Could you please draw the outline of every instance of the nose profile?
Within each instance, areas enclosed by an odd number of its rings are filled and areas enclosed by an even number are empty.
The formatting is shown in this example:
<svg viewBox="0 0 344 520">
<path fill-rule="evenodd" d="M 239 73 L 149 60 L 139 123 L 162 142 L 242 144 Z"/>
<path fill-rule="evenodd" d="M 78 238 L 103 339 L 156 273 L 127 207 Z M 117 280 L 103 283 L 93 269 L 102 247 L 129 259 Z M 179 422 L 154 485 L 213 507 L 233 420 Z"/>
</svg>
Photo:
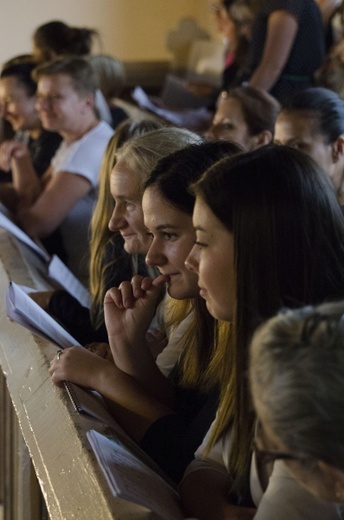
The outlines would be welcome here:
<svg viewBox="0 0 344 520">
<path fill-rule="evenodd" d="M 156 239 L 153 238 L 153 240 L 150 246 L 146 255 L 145 261 L 147 265 L 156 266 L 161 266 L 165 264 L 166 263 L 166 259 L 161 249 L 161 245 L 160 248 L 156 243 Z"/>
<path fill-rule="evenodd" d="M 109 227 L 110 231 L 114 232 L 121 229 L 125 227 L 126 223 L 126 222 L 124 218 L 123 213 L 118 206 L 115 206 L 111 216 L 108 225 L 108 229 Z"/>
<path fill-rule="evenodd" d="M 191 250 L 184 263 L 187 269 L 192 272 L 198 274 L 198 270 L 199 262 L 198 256 L 199 256 L 196 250 L 196 243 Z"/>
</svg>

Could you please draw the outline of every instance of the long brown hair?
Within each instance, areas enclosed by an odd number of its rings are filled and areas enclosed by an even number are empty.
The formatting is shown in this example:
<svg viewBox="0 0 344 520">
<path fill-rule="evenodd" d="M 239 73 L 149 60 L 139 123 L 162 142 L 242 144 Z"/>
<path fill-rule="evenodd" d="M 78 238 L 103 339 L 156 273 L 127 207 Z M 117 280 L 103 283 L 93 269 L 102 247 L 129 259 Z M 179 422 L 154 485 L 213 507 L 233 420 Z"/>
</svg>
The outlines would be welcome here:
<svg viewBox="0 0 344 520">
<path fill-rule="evenodd" d="M 316 304 L 327 298 L 337 298 L 344 295 L 344 220 L 328 177 L 314 161 L 301 152 L 284 146 L 269 145 L 248 153 L 242 154 L 223 160 L 209 170 L 194 188 L 196 195 L 202 198 L 220 221 L 234 235 L 235 271 L 235 304 L 231 338 L 214 359 L 210 369 L 216 375 L 221 373 L 221 402 L 211 441 L 212 445 L 230 430 L 231 434 L 230 472 L 234 477 L 233 490 L 237 492 L 248 489 L 248 480 L 252 437 L 255 417 L 250 400 L 247 381 L 248 347 L 253 332 L 259 323 L 275 314 L 281 306 L 294 307 L 310 303 Z"/>
<path fill-rule="evenodd" d="M 241 147 L 237 144 L 224 141 L 211 141 L 207 142 L 191 145 L 168 156 L 161 160 L 145 181 L 144 188 L 154 187 L 165 201 L 192 218 L 195 197 L 189 190 L 190 184 L 196 182 L 207 168 L 221 159 L 242 151 Z M 187 347 L 182 350 L 181 362 L 182 366 L 182 375 L 181 384 L 188 386 L 196 386 L 208 389 L 217 385 L 220 381 L 208 377 L 208 366 L 217 348 L 218 336 L 214 319 L 207 310 L 203 300 L 198 296 L 188 301 L 178 301 L 171 299 L 168 317 L 168 324 L 175 324 L 181 321 L 188 313 L 192 314 L 192 321 L 182 340 Z"/>
</svg>

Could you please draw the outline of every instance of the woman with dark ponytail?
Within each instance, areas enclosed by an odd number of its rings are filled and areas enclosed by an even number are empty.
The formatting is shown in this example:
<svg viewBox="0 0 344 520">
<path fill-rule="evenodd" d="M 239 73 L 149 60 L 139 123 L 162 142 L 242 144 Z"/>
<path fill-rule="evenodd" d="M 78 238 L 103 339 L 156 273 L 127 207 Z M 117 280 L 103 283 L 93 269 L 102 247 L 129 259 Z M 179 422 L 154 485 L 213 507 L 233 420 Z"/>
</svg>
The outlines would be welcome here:
<svg viewBox="0 0 344 520">
<path fill-rule="evenodd" d="M 85 56 L 90 55 L 94 38 L 99 36 L 98 32 L 94 29 L 74 27 L 69 26 L 61 21 L 54 20 L 38 27 L 35 31 L 33 37 L 34 54 L 37 60 L 42 61 L 48 61 L 62 55 L 72 55 Z"/>
</svg>

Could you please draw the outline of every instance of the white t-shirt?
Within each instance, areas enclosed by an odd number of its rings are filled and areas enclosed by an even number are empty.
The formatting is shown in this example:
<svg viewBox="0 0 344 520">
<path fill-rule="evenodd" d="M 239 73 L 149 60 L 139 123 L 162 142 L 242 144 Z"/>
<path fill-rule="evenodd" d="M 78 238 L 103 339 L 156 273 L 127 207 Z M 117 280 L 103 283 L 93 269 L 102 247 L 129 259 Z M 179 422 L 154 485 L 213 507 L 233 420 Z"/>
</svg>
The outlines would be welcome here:
<svg viewBox="0 0 344 520">
<path fill-rule="evenodd" d="M 265 492 L 264 493 L 259 480 L 255 458 L 253 455 L 251 467 L 250 484 L 252 497 L 257 509 L 254 520 L 338 520 L 342 518 L 339 507 L 335 503 L 318 500 L 295 480 L 282 460 L 276 461 Z M 218 472 L 228 476 L 228 463 L 231 445 L 231 435 L 227 435 L 222 439 L 205 455 L 205 449 L 211 434 L 213 423 L 202 444 L 195 453 L 195 459 L 187 468 L 184 478 L 192 472 L 207 469 Z"/>
<path fill-rule="evenodd" d="M 75 205 L 63 221 L 60 226 L 63 243 L 68 257 L 67 264 L 71 270 L 83 283 L 87 283 L 88 275 L 88 234 L 90 221 L 96 196 L 99 172 L 104 153 L 109 140 L 114 133 L 111 127 L 106 122 L 101 122 L 79 140 L 69 144 L 63 140 L 51 163 L 53 177 L 63 171 L 82 176 L 88 180 L 90 184 L 89 192 L 81 199 Z"/>
</svg>

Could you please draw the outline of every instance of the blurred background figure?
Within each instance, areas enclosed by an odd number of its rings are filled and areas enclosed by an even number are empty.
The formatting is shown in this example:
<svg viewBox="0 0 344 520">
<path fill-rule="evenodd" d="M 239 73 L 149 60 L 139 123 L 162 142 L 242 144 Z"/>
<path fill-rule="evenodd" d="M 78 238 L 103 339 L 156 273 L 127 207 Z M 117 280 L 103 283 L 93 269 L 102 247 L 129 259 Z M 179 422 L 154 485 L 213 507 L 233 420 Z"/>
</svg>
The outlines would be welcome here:
<svg viewBox="0 0 344 520">
<path fill-rule="evenodd" d="M 95 108 L 95 93 L 98 83 L 96 75 L 88 60 L 78 57 L 58 58 L 35 69 L 37 83 L 37 95 L 36 104 L 40 119 L 45 129 L 58 132 L 63 138 L 60 145 L 43 176 L 40 179 L 34 169 L 29 151 L 25 143 L 14 140 L 3 143 L 3 154 L 13 175 L 12 192 L 13 199 L 9 200 L 7 196 L 1 196 L 2 202 L 14 212 L 17 223 L 33 238 L 46 238 L 56 230 L 60 230 L 68 267 L 82 280 L 87 283 L 88 273 L 87 259 L 88 247 L 88 227 L 92 212 L 97 191 L 99 170 L 107 144 L 113 134 L 112 128 L 103 121 L 99 121 Z M 48 253 L 60 254 L 55 248 Z"/>
<path fill-rule="evenodd" d="M 222 0 L 221 7 L 223 22 L 223 34 L 228 46 L 228 53 L 226 59 L 226 64 L 222 78 L 222 89 L 228 89 L 241 83 L 247 62 L 247 58 L 254 18 L 254 13 L 250 0 Z"/>
<path fill-rule="evenodd" d="M 62 139 L 59 134 L 43 129 L 36 107 L 36 98 L 37 82 L 32 78 L 32 73 L 37 64 L 32 58 L 16 57 L 4 64 L 0 76 L 0 102 L 3 108 L 3 116 L 10 124 L 15 135 L 15 139 L 23 141 L 27 144 L 35 171 L 40 177 L 46 170 Z M 0 147 L 0 158 L 2 156 Z M 9 176 L 7 180 L 11 180 Z"/>
<path fill-rule="evenodd" d="M 120 95 L 125 86 L 126 78 L 125 70 L 122 62 L 108 55 L 99 54 L 90 56 L 91 63 L 98 77 L 99 88 L 103 95 L 111 113 L 111 125 L 114 129 L 123 121 L 129 117 L 127 113 L 120 107 L 116 105 L 116 100 Z"/>
<path fill-rule="evenodd" d="M 240 86 L 221 93 L 218 99 L 216 112 L 211 126 L 205 135 L 207 139 L 222 139 L 230 141 L 236 141 L 248 151 L 271 142 L 274 134 L 274 126 L 280 107 L 278 101 L 266 92 L 262 90 L 247 86 Z"/>
<path fill-rule="evenodd" d="M 319 9 L 314 0 L 255 0 L 256 14 L 252 29 L 249 53 L 249 69 L 247 80 L 251 86 L 261 88 L 269 92 L 281 102 L 285 101 L 298 91 L 313 85 L 315 72 L 323 63 L 325 52 L 324 29 Z"/>
<path fill-rule="evenodd" d="M 215 89 L 212 86 L 198 83 L 193 83 L 189 84 L 189 89 L 198 96 L 203 96 L 208 97 L 208 101 L 210 108 L 214 108 L 216 100 L 221 91 L 226 90 L 241 83 L 246 67 L 251 31 L 254 15 L 250 0 L 222 0 L 211 5 L 218 31 L 223 35 L 223 39 L 226 45 L 226 51 L 220 89 Z"/>
<path fill-rule="evenodd" d="M 63 22 L 58 20 L 53 20 L 36 28 L 33 37 L 33 52 L 36 60 L 40 62 L 50 61 L 58 57 L 67 56 L 89 57 L 92 51 L 93 42 L 96 38 L 100 41 L 100 37 L 98 31 L 85 27 L 78 27 L 70 26 Z M 112 126 L 112 117 L 107 103 L 102 93 L 100 87 L 96 93 L 96 106 L 101 120 L 105 121 Z"/>
<path fill-rule="evenodd" d="M 326 33 L 326 39 L 327 47 L 332 45 L 338 41 L 337 32 L 338 27 L 342 26 L 342 22 L 336 15 L 341 12 L 343 3 L 342 0 L 315 0 L 320 10 L 322 18 Z"/>
<path fill-rule="evenodd" d="M 344 101 L 333 91 L 319 87 L 314 87 L 300 92 L 293 97 L 282 109 L 276 120 L 275 131 L 275 138 L 278 143 L 299 149 L 314 159 L 329 175 L 333 183 L 340 204 L 344 205 Z"/>
<path fill-rule="evenodd" d="M 342 97 L 344 96 L 344 2 L 339 1 L 323 2 L 319 0 L 318 4 L 322 3 L 329 8 L 325 12 L 326 20 L 324 20 L 326 34 L 326 48 L 327 52 L 325 61 L 323 65 L 317 72 L 317 84 L 335 91 Z"/>
<path fill-rule="evenodd" d="M 99 38 L 99 32 L 93 29 L 74 27 L 68 25 L 61 21 L 54 20 L 40 26 L 36 29 L 33 35 L 33 52 L 37 61 L 49 61 L 59 56 L 66 55 L 86 56 L 90 54 L 92 49 L 92 45 L 95 38 Z"/>
</svg>

